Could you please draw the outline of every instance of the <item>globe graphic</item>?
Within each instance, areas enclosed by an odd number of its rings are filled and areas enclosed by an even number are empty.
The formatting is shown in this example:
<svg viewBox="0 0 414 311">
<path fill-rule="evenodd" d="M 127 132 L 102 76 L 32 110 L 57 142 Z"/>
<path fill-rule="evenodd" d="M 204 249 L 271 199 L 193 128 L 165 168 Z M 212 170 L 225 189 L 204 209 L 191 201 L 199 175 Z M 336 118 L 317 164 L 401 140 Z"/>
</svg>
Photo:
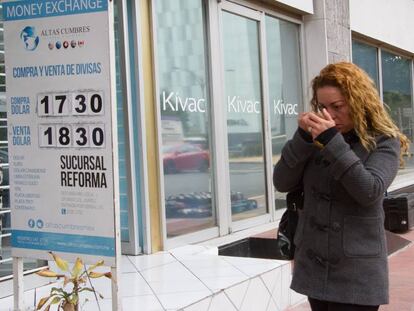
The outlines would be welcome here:
<svg viewBox="0 0 414 311">
<path fill-rule="evenodd" d="M 32 51 L 36 49 L 40 41 L 40 40 L 36 33 L 35 27 L 27 26 L 21 31 L 20 36 L 21 40 L 22 39 L 25 49 L 29 51 Z"/>
</svg>

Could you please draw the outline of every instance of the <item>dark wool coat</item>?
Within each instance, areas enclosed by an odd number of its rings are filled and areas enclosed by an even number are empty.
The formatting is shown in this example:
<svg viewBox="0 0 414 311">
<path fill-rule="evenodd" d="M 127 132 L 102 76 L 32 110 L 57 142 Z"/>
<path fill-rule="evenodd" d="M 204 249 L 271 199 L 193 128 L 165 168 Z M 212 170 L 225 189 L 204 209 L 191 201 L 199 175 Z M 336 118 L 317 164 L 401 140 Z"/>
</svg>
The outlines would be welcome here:
<svg viewBox="0 0 414 311">
<path fill-rule="evenodd" d="M 281 158 L 274 168 L 273 182 L 279 192 L 289 192 L 303 182 L 305 195 L 304 208 L 300 213 L 299 221 L 294 241 L 296 245 L 295 260 L 291 289 L 315 299 L 335 302 L 365 305 L 378 305 L 388 303 L 388 277 L 387 254 L 384 226 L 383 197 L 384 193 L 395 177 L 399 166 L 400 143 L 397 138 L 378 137 L 376 150 L 368 152 L 357 139 L 347 143 L 342 134 L 337 133 L 323 149 L 314 144 L 306 141 L 297 130 L 292 140 L 288 141 L 283 149 Z"/>
</svg>

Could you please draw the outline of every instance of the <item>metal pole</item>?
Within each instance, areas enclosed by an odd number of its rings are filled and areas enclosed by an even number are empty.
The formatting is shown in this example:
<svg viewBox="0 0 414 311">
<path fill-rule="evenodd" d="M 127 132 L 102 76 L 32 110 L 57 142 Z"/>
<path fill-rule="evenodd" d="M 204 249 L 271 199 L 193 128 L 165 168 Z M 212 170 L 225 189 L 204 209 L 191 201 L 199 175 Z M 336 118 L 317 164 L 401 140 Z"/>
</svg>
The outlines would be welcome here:
<svg viewBox="0 0 414 311">
<path fill-rule="evenodd" d="M 115 267 L 111 267 L 112 279 L 111 286 L 112 284 L 112 310 L 117 311 L 123 310 L 122 309 L 120 296 L 119 289 L 119 284 L 120 278 L 118 274 L 119 268 Z"/>
<path fill-rule="evenodd" d="M 114 218 L 115 248 L 115 264 L 111 265 L 112 280 L 111 284 L 112 290 L 112 311 L 121 311 L 122 309 L 120 293 L 121 253 L 120 222 L 119 186 L 119 177 L 118 164 L 119 160 L 118 153 L 117 113 L 116 106 L 116 84 L 115 77 L 116 73 L 115 66 L 115 40 L 113 24 L 114 19 L 113 12 L 113 3 L 108 6 L 109 24 L 109 41 L 110 57 L 111 89 L 110 93 L 111 97 L 111 114 L 112 136 L 113 183 Z"/>
<path fill-rule="evenodd" d="M 24 294 L 23 273 L 23 258 L 21 257 L 13 257 L 13 282 L 14 304 L 14 311 L 22 311 L 24 307 L 24 297 L 23 299 Z"/>
</svg>

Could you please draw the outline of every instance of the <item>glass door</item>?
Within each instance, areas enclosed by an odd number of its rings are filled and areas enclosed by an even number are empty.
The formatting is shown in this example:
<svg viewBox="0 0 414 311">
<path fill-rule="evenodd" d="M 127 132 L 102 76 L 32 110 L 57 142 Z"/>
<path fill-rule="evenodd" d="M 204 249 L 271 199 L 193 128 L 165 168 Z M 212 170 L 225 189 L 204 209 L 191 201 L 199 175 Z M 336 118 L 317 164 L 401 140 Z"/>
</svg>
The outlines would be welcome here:
<svg viewBox="0 0 414 311">
<path fill-rule="evenodd" d="M 217 222 L 213 189 L 213 173 L 211 169 L 212 157 L 212 147 L 210 139 L 211 119 L 210 115 L 211 111 L 209 88 L 208 37 L 206 20 L 207 14 L 206 2 L 202 0 L 183 0 L 179 1 L 163 0 L 154 1 L 154 31 L 156 35 L 157 91 L 159 95 L 159 102 L 163 176 L 163 186 L 166 222 L 166 237 L 178 241 L 185 235 L 197 234 L 201 231 L 211 232 L 215 237 Z M 168 248 L 172 246 L 170 239 Z"/>
<path fill-rule="evenodd" d="M 262 82 L 260 40 L 260 29 L 261 13 L 227 2 L 222 2 L 221 21 L 224 87 L 223 112 L 226 117 L 227 126 L 228 170 L 230 184 L 231 222 L 246 220 L 267 214 L 266 177 L 264 143 L 263 93 Z"/>
</svg>

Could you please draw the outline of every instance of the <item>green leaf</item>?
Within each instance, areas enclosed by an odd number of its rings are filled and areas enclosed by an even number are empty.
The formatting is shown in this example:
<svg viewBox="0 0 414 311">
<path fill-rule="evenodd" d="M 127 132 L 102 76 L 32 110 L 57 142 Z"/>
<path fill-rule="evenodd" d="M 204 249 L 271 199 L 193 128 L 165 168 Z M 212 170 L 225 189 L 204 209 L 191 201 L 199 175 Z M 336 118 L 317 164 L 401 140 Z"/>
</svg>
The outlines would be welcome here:
<svg viewBox="0 0 414 311">
<path fill-rule="evenodd" d="M 54 297 L 52 301 L 51 300 L 51 305 L 56 304 L 58 304 L 62 299 L 62 297 Z"/>
<path fill-rule="evenodd" d="M 68 293 L 66 292 L 61 288 L 54 287 L 50 290 L 50 294 L 53 295 L 54 295 L 64 298 Z"/>
<path fill-rule="evenodd" d="M 69 300 L 70 303 L 74 305 L 76 305 L 78 303 L 79 299 L 78 295 L 75 293 L 74 293 Z"/>
<path fill-rule="evenodd" d="M 54 294 L 61 293 L 62 293 L 62 294 L 66 292 L 61 288 L 55 287 L 54 286 L 51 290 L 51 293 L 56 293 Z"/>
</svg>

